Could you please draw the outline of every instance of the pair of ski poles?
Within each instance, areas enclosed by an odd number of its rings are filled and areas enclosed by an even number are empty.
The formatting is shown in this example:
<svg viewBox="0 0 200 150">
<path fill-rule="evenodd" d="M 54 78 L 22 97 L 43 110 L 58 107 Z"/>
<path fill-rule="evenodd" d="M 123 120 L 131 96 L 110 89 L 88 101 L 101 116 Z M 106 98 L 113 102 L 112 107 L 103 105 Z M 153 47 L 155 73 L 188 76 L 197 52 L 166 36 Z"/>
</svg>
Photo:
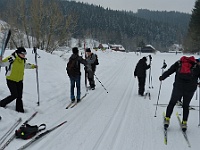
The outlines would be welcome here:
<svg viewBox="0 0 200 150">
<path fill-rule="evenodd" d="M 95 77 L 104 89 L 107 93 L 108 93 L 107 89 L 105 87 L 102 83 L 98 78 L 94 72 L 92 71 L 91 71 Z M 88 74 L 89 73 L 85 72 L 85 82 L 86 92 L 88 92 L 87 83 L 87 78 Z"/>
<path fill-rule="evenodd" d="M 39 107 L 40 104 L 40 99 L 39 86 L 39 82 L 38 71 L 38 65 L 37 58 L 41 58 L 40 57 L 37 52 L 37 48 L 35 47 L 34 46 L 32 53 L 36 54 L 35 55 L 35 61 L 36 65 L 35 63 L 36 67 L 37 65 L 36 70 L 36 78 L 37 88 L 38 102 L 37 103 Z"/>
</svg>

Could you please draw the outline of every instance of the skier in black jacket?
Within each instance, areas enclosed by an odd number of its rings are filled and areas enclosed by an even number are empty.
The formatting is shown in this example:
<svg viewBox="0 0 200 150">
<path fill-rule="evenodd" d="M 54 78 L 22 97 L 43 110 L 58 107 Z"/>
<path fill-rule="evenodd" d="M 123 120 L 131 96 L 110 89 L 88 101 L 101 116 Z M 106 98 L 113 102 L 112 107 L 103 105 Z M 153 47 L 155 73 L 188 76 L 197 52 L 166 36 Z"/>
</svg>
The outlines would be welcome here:
<svg viewBox="0 0 200 150">
<path fill-rule="evenodd" d="M 135 69 L 134 74 L 135 78 L 137 75 L 138 81 L 138 88 L 139 86 L 138 94 L 142 96 L 144 95 L 145 88 L 146 74 L 146 70 L 150 68 L 150 63 L 148 66 L 146 62 L 147 60 L 146 56 L 145 58 L 144 56 L 143 58 L 139 60 L 137 64 Z"/>
<path fill-rule="evenodd" d="M 189 114 L 189 105 L 196 89 L 197 87 L 198 82 L 198 78 L 200 78 L 200 66 L 198 65 L 197 65 L 196 61 L 193 56 L 189 58 L 192 58 L 191 63 L 191 72 L 190 74 L 186 74 L 180 73 L 181 62 L 179 61 L 175 62 L 169 69 L 162 74 L 159 78 L 160 81 L 164 80 L 172 74 L 175 73 L 175 80 L 173 84 L 173 88 L 170 101 L 167 107 L 166 112 L 166 116 L 164 122 L 164 128 L 168 128 L 170 120 L 171 115 L 173 111 L 175 104 L 176 106 L 177 101 L 180 101 L 182 97 L 183 99 L 183 111 L 182 126 L 182 130 L 185 131 L 187 130 L 187 122 Z"/>
<path fill-rule="evenodd" d="M 69 62 L 67 64 L 67 68 L 66 68 L 68 76 L 69 76 L 70 80 L 70 93 L 71 101 L 74 102 L 75 100 L 75 96 L 74 91 L 75 85 L 76 83 L 77 93 L 77 97 L 76 95 L 77 101 L 78 102 L 80 102 L 81 92 L 81 85 L 80 87 L 81 82 L 81 78 L 80 63 L 86 65 L 87 65 L 87 63 L 85 59 L 84 59 L 80 56 L 79 55 L 79 51 L 77 47 L 73 47 L 72 50 L 73 53 L 69 59 Z"/>
</svg>

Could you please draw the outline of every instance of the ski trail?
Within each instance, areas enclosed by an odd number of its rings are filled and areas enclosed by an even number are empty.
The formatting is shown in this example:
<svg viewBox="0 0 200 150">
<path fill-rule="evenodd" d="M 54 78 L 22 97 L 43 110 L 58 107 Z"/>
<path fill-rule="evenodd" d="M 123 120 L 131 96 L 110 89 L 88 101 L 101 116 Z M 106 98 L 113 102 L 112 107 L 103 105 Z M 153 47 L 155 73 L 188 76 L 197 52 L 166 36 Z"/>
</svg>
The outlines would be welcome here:
<svg viewBox="0 0 200 150">
<path fill-rule="evenodd" d="M 134 85 L 132 80 L 131 80 L 132 82 L 129 82 L 122 92 L 121 90 L 122 96 L 118 98 L 118 104 L 116 105 L 111 118 L 107 123 L 103 130 L 101 135 L 99 138 L 99 139 L 92 149 L 112 149 L 112 148 L 114 145 L 116 140 L 114 139 L 119 136 L 119 132 L 118 131 L 121 127 L 123 123 L 121 123 L 125 120 L 127 113 L 127 108 L 130 102 L 130 97 L 128 96 L 131 90 L 135 89 L 134 88 L 130 88 Z M 116 73 L 123 72 L 123 73 L 119 75 L 126 76 L 130 69 L 129 65 L 125 64 L 121 64 L 119 72 Z M 125 84 L 121 83 L 124 81 L 118 81 L 119 78 L 122 78 L 118 76 L 119 77 L 113 78 L 112 79 L 112 84 L 114 83 L 118 85 L 118 86 L 122 86 Z M 132 77 L 130 73 L 129 78 L 132 79 Z M 106 143 L 111 143 L 111 145 L 109 144 Z M 123 71 L 122 69 L 121 67 L 123 67 Z M 111 142 L 108 142 L 109 141 Z"/>
</svg>

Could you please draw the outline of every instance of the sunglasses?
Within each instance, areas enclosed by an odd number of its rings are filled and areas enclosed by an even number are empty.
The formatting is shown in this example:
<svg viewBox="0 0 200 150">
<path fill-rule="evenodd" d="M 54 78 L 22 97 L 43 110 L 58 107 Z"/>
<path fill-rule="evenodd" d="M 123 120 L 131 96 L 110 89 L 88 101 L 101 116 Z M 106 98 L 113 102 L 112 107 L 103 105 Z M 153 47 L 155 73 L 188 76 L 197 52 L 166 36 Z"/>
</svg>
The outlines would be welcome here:
<svg viewBox="0 0 200 150">
<path fill-rule="evenodd" d="M 27 55 L 27 52 L 22 52 L 19 54 Z"/>
</svg>

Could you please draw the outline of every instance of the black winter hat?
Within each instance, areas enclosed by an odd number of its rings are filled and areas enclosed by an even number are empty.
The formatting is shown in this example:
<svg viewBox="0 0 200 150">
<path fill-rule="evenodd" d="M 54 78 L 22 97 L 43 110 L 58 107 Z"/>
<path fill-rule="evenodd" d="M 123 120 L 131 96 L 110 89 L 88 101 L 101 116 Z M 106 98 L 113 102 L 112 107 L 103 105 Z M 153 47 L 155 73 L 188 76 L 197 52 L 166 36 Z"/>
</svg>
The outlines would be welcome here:
<svg viewBox="0 0 200 150">
<path fill-rule="evenodd" d="M 147 58 L 145 57 L 141 58 L 145 61 L 147 61 Z"/>
<path fill-rule="evenodd" d="M 21 54 L 22 54 L 26 55 L 27 53 L 24 47 L 18 47 L 16 51 L 16 53 Z"/>
<path fill-rule="evenodd" d="M 73 54 L 78 54 L 78 50 L 79 51 L 77 47 L 73 47 L 72 50 Z"/>
<path fill-rule="evenodd" d="M 86 52 L 91 52 L 90 48 L 86 48 Z"/>
</svg>

